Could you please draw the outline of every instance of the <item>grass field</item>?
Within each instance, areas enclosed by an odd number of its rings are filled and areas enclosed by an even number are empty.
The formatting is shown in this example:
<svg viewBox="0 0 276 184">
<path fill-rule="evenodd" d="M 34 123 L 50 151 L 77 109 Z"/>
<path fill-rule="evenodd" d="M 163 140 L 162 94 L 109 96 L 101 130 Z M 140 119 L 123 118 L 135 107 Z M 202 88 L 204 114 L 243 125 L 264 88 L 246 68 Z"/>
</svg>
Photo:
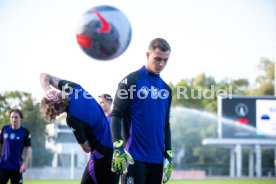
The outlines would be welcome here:
<svg viewBox="0 0 276 184">
<path fill-rule="evenodd" d="M 274 179 L 239 179 L 241 180 L 235 179 L 237 180 L 230 179 L 226 179 L 214 180 L 209 179 L 205 180 L 184 180 L 170 181 L 166 184 L 276 184 L 276 180 Z M 25 179 L 24 184 L 78 184 L 81 182 L 77 180 L 26 180 Z"/>
</svg>

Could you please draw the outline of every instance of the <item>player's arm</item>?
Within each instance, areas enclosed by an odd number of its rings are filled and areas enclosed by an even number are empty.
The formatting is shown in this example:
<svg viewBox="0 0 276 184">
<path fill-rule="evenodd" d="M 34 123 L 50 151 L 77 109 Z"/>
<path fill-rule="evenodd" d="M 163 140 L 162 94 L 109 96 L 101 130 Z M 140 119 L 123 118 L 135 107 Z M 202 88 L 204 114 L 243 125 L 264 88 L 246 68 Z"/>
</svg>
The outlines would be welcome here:
<svg viewBox="0 0 276 184">
<path fill-rule="evenodd" d="M 29 147 L 25 147 L 25 156 L 24 163 L 26 166 L 27 167 L 29 163 L 31 156 L 32 149 L 31 146 L 27 146 Z"/>
<path fill-rule="evenodd" d="M 113 153 L 112 165 L 111 169 L 113 173 L 114 172 L 118 174 L 123 174 L 127 173 L 127 170 L 128 164 L 133 164 L 134 162 L 133 158 L 131 156 L 124 148 L 123 142 L 121 134 L 121 122 L 124 115 L 127 111 L 128 108 L 130 104 L 133 93 L 134 92 L 130 90 L 130 86 L 132 85 L 134 80 L 130 80 L 134 78 L 128 77 L 126 78 L 119 84 L 118 89 L 116 93 L 113 105 L 112 115 L 111 122 L 111 127 L 113 139 L 114 152 Z"/>
<path fill-rule="evenodd" d="M 24 153 L 25 151 L 24 156 L 25 154 L 24 159 L 24 160 L 22 164 L 21 165 L 20 169 L 20 173 L 24 173 L 26 170 L 28 166 L 31 156 L 31 151 L 32 153 L 31 146 L 27 146 L 26 148 L 25 146 Z"/>
<path fill-rule="evenodd" d="M 90 128 L 88 125 L 81 121 L 77 118 L 71 114 L 67 114 L 67 115 L 70 119 L 70 121 L 67 121 L 68 125 L 73 132 L 74 135 L 77 141 L 84 152 L 89 153 L 91 150 L 91 146 L 89 144 L 87 132 Z"/>
<path fill-rule="evenodd" d="M 25 128 L 26 136 L 24 140 L 24 158 L 23 162 L 20 167 L 20 173 L 21 173 L 25 172 L 28 166 L 29 162 L 31 158 L 32 151 L 31 146 L 31 136 L 30 132 L 26 129 Z"/>
<path fill-rule="evenodd" d="M 166 183 L 169 179 L 172 173 L 173 169 L 173 158 L 171 144 L 171 137 L 170 120 L 169 122 L 170 116 L 170 111 L 172 95 L 171 95 L 172 93 L 169 87 L 169 100 L 167 112 L 166 116 L 165 129 L 165 151 L 164 155 L 165 159 L 163 171 L 163 176 L 162 183 Z"/>
<path fill-rule="evenodd" d="M 113 139 L 113 143 L 114 142 L 118 140 L 122 140 L 121 131 L 121 124 L 122 118 L 128 107 L 130 102 L 128 91 L 128 87 L 127 84 L 123 83 L 120 83 L 114 99 L 113 108 L 111 118 L 111 127 Z"/>
<path fill-rule="evenodd" d="M 41 86 L 45 93 L 47 98 L 51 100 L 56 101 L 58 100 L 58 93 L 56 89 L 58 89 L 58 86 L 60 80 L 62 80 L 58 78 L 49 74 L 43 73 L 41 73 L 40 76 L 40 82 Z M 54 89 L 52 88 L 51 87 L 51 86 L 55 88 Z"/>
<path fill-rule="evenodd" d="M 57 77 L 53 76 L 49 74 L 43 73 L 41 73 L 40 76 L 40 83 L 42 87 L 42 88 L 45 92 L 46 93 L 51 87 L 52 86 L 57 89 L 58 89 L 58 84 L 61 79 Z"/>
<path fill-rule="evenodd" d="M 91 151 L 91 147 L 89 146 L 88 141 L 86 141 L 82 144 L 80 144 L 80 145 L 84 152 L 89 153 Z"/>
<path fill-rule="evenodd" d="M 166 150 L 170 150 L 172 149 L 171 146 L 171 136 L 170 121 L 170 116 L 171 100 L 172 98 L 171 91 L 172 90 L 168 90 L 170 91 L 169 96 L 169 102 L 166 116 L 165 129 L 165 150 L 168 151 Z"/>
<path fill-rule="evenodd" d="M 133 95 L 135 91 L 136 90 L 135 85 L 140 76 L 138 72 L 137 71 L 130 74 L 119 83 L 118 88 L 116 92 L 115 98 L 113 103 L 113 107 L 111 115 L 112 117 L 110 123 L 111 121 L 111 127 L 113 139 L 114 142 L 122 139 L 121 132 L 121 123 L 122 119 L 128 108 L 133 98 Z"/>
</svg>

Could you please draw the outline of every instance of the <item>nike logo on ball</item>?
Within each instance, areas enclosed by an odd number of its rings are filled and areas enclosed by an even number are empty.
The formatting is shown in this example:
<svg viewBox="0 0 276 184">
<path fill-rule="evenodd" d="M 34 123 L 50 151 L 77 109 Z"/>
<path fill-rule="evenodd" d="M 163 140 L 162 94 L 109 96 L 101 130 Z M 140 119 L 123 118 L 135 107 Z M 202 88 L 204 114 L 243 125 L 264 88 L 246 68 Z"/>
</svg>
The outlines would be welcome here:
<svg viewBox="0 0 276 184">
<path fill-rule="evenodd" d="M 101 23 L 102 27 L 97 30 L 99 33 L 106 33 L 110 31 L 110 27 L 111 27 L 108 21 L 95 9 L 93 9 L 92 12 L 96 14 L 96 15 L 99 19 Z"/>
</svg>

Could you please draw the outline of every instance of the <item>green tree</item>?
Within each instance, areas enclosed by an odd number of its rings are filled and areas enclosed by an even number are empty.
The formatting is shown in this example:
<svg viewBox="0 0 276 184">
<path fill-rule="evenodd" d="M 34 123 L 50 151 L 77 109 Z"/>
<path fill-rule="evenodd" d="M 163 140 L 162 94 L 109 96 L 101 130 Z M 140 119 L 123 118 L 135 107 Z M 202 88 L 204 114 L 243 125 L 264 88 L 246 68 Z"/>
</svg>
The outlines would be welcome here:
<svg viewBox="0 0 276 184">
<path fill-rule="evenodd" d="M 255 83 L 253 88 L 247 91 L 247 94 L 252 95 L 264 95 L 273 96 L 274 94 L 274 68 L 275 68 L 274 64 L 275 63 L 270 60 L 265 58 L 262 58 L 258 67 L 260 74 L 256 79 Z"/>
<path fill-rule="evenodd" d="M 9 122 L 9 110 L 10 112 L 11 108 L 21 106 L 21 104 L 30 94 L 24 92 L 14 91 L 10 91 L 12 92 L 7 92 L 2 95 L 1 93 L 0 96 L 0 116 L 0 125 L 1 127 Z"/>
<path fill-rule="evenodd" d="M 246 94 L 245 90 L 248 89 L 249 83 L 247 79 L 241 79 L 235 80 L 225 79 L 217 83 L 213 77 L 207 77 L 203 72 L 192 79 L 183 79 L 174 86 L 171 83 L 171 87 L 173 92 L 172 103 L 173 106 L 181 106 L 191 108 L 200 109 L 211 112 L 217 112 L 217 96 L 221 94 L 225 95 L 227 94 L 238 95 L 242 95 Z"/>
<path fill-rule="evenodd" d="M 175 87 L 172 88 L 173 94 L 172 101 L 172 105 L 175 106 L 182 106 L 192 108 L 200 108 L 201 106 L 200 101 L 198 100 L 194 97 L 195 95 L 192 89 L 192 86 L 190 81 L 188 80 L 181 80 L 181 81 L 177 83 Z"/>
</svg>

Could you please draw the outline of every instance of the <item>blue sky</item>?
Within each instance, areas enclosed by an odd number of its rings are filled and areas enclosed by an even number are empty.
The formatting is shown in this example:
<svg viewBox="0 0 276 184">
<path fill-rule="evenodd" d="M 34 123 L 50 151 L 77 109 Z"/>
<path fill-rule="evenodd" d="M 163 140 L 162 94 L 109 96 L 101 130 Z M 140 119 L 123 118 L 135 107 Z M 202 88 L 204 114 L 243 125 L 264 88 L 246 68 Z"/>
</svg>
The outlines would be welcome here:
<svg viewBox="0 0 276 184">
<path fill-rule="evenodd" d="M 172 48 L 171 56 L 167 66 L 161 74 L 165 81 L 176 83 L 182 79 L 191 78 L 202 72 L 214 77 L 217 81 L 227 78 L 233 79 L 246 78 L 253 81 L 258 74 L 257 65 L 263 56 L 274 61 L 276 53 L 276 25 L 275 0 L 269 0 L 135 0 L 22 0 L 0 0 L 0 60 L 1 64 L 0 81 L 0 92 L 15 90 L 31 92 L 37 100 L 43 96 L 43 92 L 40 86 L 38 77 L 41 72 L 49 73 L 65 79 L 80 83 L 95 96 L 105 92 L 114 95 L 118 83 L 125 75 L 139 68 L 147 62 L 145 54 L 149 42 L 156 37 L 162 37 L 169 41 Z M 75 38 L 78 21 L 84 12 L 97 5 L 111 5 L 123 11 L 131 22 L 132 30 L 132 39 L 128 48 L 124 54 L 113 60 L 106 62 L 94 60 L 90 58 L 80 50 Z"/>
</svg>

